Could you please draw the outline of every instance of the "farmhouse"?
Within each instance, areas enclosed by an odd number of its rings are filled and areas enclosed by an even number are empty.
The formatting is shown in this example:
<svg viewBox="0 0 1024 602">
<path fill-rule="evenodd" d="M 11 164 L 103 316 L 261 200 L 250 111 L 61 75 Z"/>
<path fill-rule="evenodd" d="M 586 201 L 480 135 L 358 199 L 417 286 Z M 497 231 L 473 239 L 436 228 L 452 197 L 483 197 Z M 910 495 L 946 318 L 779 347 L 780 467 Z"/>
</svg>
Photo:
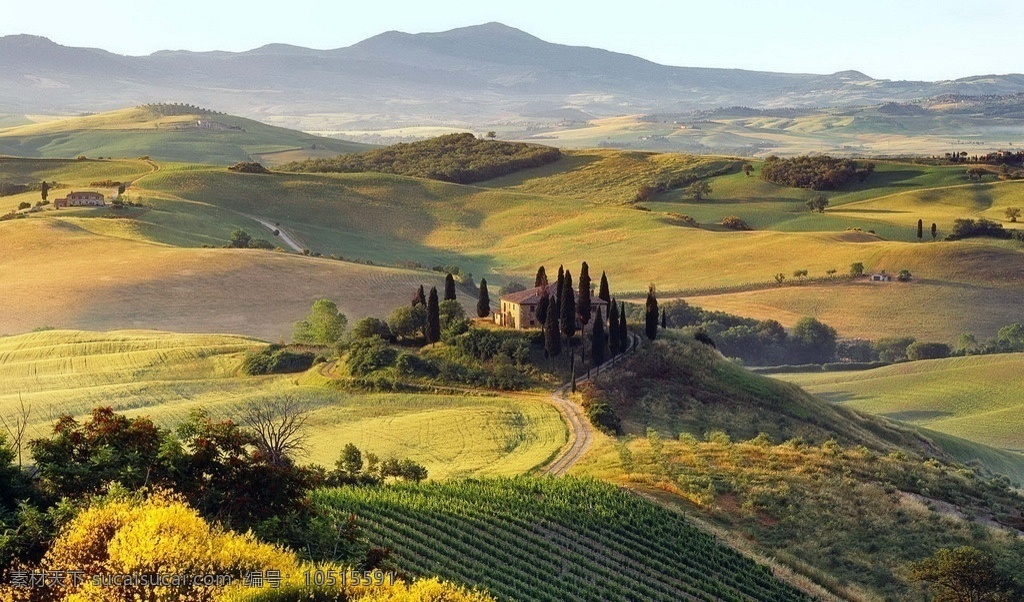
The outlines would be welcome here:
<svg viewBox="0 0 1024 602">
<path fill-rule="evenodd" d="M 893 277 L 883 271 L 879 273 L 875 273 L 870 276 L 870 280 L 873 282 L 888 282 L 892 281 Z"/>
<path fill-rule="evenodd" d="M 495 323 L 502 326 L 518 329 L 539 328 L 543 327 L 536 315 L 537 307 L 544 292 L 544 287 L 536 287 L 500 297 L 500 308 L 498 312 L 494 312 L 493 317 Z M 592 294 L 591 299 L 591 318 L 588 322 L 588 327 L 592 326 L 598 308 L 602 308 L 602 316 L 607 316 L 608 303 Z M 549 299 L 553 301 L 556 296 L 557 284 L 551 284 L 546 288 Z"/>
<path fill-rule="evenodd" d="M 105 206 L 105 199 L 103 194 L 94 192 L 71 192 L 67 197 L 55 200 L 53 205 L 57 208 L 84 206 Z"/>
</svg>

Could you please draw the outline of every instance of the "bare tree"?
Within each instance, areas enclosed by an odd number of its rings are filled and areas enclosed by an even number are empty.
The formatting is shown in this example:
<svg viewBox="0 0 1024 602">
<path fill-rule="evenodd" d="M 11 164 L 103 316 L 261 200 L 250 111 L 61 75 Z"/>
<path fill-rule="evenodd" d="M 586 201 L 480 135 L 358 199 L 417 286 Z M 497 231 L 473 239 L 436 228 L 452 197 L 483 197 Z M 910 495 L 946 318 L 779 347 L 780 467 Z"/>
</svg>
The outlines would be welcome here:
<svg viewBox="0 0 1024 602">
<path fill-rule="evenodd" d="M 282 465 L 291 462 L 295 454 L 305 451 L 308 435 L 305 428 L 309 410 L 308 405 L 294 396 L 286 395 L 280 397 L 255 400 L 244 405 L 241 411 L 241 423 L 251 429 L 256 438 L 257 450 L 266 457 L 268 462 L 275 465 Z"/>
<path fill-rule="evenodd" d="M 31 406 L 26 406 L 20 393 L 19 394 L 19 405 L 14 415 L 9 422 L 6 418 L 0 415 L 0 420 L 10 439 L 17 452 L 19 469 L 23 467 L 23 456 L 24 434 L 31 415 Z"/>
</svg>

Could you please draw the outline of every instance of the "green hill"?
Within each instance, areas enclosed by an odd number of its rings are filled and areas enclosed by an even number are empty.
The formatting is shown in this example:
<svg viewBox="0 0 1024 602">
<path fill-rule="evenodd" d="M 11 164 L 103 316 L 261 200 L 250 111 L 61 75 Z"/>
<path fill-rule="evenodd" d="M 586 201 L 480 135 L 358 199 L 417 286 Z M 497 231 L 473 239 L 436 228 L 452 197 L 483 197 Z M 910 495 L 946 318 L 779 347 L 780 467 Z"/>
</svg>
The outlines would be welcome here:
<svg viewBox="0 0 1024 602">
<path fill-rule="evenodd" d="M 1024 385 L 1024 354 L 1000 354 L 996 355 L 961 357 L 903 363 L 867 371 L 823 374 L 786 374 L 778 377 L 798 384 L 815 394 L 846 406 L 926 427 L 931 430 L 1010 451 L 1024 452 L 1024 402 L 1018 393 Z"/>
<path fill-rule="evenodd" d="M 719 544 L 714 537 L 695 528 L 682 516 L 601 482 L 571 478 L 519 478 L 503 480 L 461 481 L 413 486 L 332 489 L 317 492 L 313 501 L 342 519 L 351 514 L 375 545 L 387 545 L 398 568 L 416 575 L 436 575 L 462 584 L 484 587 L 500 600 L 624 602 L 629 600 L 778 601 L 809 600 L 808 596 L 773 577 L 771 571 Z"/>
<path fill-rule="evenodd" d="M 88 116 L 61 118 L 43 122 L 0 129 L 0 153 L 14 156 L 48 158 L 101 157 L 129 157 L 148 156 L 156 160 L 190 162 L 225 165 L 241 161 L 260 159 L 264 155 L 287 152 L 293 157 L 302 150 L 309 156 L 364 151 L 371 146 L 310 135 L 188 105 L 165 105 L 155 104 Z"/>
</svg>

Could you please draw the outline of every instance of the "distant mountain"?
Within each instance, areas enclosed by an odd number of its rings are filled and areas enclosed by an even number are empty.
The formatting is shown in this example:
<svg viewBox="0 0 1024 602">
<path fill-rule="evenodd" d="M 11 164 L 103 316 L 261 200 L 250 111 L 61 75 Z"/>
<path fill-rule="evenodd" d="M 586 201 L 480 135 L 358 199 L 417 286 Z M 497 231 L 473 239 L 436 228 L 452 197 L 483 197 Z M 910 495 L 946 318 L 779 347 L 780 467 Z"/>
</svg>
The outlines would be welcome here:
<svg viewBox="0 0 1024 602">
<path fill-rule="evenodd" d="M 875 80 L 855 70 L 823 75 L 665 66 L 633 56 L 594 48 L 553 44 L 498 22 L 437 33 L 386 32 L 345 48 L 321 51 L 276 43 L 242 53 L 163 51 L 144 57 L 121 56 L 97 49 L 64 47 L 41 37 L 21 35 L 0 38 L 0 113 L 98 111 L 152 102 L 189 102 L 259 119 L 274 116 L 302 117 L 317 114 L 366 115 L 365 123 L 377 127 L 432 123 L 459 126 L 499 119 L 514 120 L 573 114 L 596 117 L 641 113 L 682 111 L 739 105 L 760 108 L 831 106 L 903 102 L 943 95 L 1001 95 L 1024 92 L 1024 75 L 987 75 L 937 82 Z M 305 130 L 321 122 L 304 120 Z"/>
</svg>

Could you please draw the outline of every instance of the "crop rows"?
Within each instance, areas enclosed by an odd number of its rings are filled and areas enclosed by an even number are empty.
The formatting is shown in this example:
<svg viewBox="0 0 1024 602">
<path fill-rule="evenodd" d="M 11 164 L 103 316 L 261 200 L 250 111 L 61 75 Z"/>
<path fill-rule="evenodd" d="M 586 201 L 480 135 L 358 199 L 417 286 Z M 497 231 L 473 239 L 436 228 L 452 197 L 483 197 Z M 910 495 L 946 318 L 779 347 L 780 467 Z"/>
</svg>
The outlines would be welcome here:
<svg viewBox="0 0 1024 602">
<path fill-rule="evenodd" d="M 316 501 L 342 517 L 352 513 L 373 544 L 389 546 L 400 569 L 419 575 L 435 575 L 464 584 L 485 587 L 500 600 L 561 601 L 774 601 L 807 600 L 806 596 L 773 577 L 770 571 L 716 542 L 714 538 L 689 525 L 683 517 L 607 484 L 592 480 L 521 477 L 357 489 L 353 488 L 320 491 Z"/>
</svg>

